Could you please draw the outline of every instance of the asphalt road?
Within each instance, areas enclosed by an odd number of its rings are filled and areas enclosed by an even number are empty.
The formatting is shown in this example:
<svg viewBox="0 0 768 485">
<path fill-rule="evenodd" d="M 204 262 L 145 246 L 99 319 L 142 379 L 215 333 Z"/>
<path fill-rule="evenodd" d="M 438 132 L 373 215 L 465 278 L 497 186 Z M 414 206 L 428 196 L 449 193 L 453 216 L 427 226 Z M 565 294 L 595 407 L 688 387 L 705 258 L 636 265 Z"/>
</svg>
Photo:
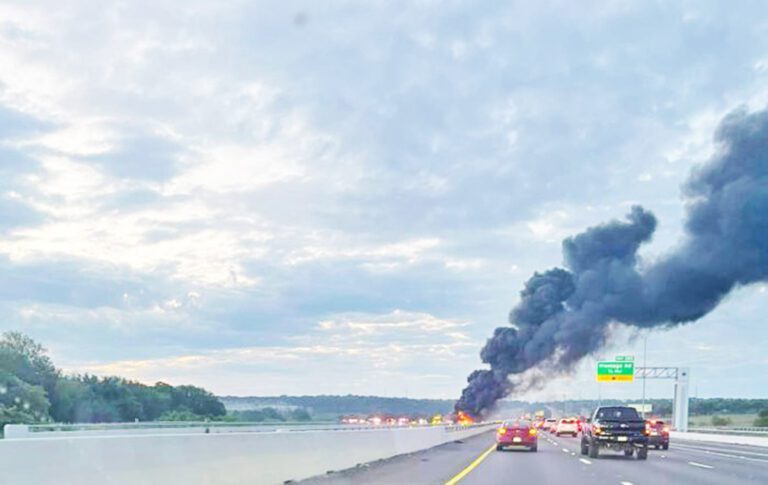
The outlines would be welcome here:
<svg viewBox="0 0 768 485">
<path fill-rule="evenodd" d="M 590 484 L 643 485 L 728 484 L 768 484 L 768 448 L 673 440 L 668 451 L 650 450 L 648 461 L 640 461 L 616 453 L 601 450 L 600 458 L 593 460 L 579 454 L 579 438 L 563 437 L 558 438 L 548 434 L 540 436 L 537 454 L 525 450 L 496 452 L 493 446 L 494 434 L 490 432 L 459 442 L 451 443 L 420 452 L 385 460 L 301 482 L 306 485 L 399 484 L 444 484 L 459 474 L 485 453 L 485 457 L 458 482 L 462 485 L 509 483 L 528 483 L 585 485 Z"/>
</svg>

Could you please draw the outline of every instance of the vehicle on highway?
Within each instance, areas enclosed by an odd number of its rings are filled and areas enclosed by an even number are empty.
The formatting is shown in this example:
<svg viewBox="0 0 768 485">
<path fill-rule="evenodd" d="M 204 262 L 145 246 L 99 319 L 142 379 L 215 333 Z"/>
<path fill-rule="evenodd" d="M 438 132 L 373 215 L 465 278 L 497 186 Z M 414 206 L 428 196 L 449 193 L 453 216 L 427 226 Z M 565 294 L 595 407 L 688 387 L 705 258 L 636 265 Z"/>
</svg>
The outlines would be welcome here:
<svg viewBox="0 0 768 485">
<path fill-rule="evenodd" d="M 553 418 L 550 418 L 545 420 L 543 427 L 544 430 L 554 434 L 557 424 L 557 420 Z"/>
<path fill-rule="evenodd" d="M 638 414 L 635 408 L 621 406 L 608 406 L 597 408 L 584 427 L 581 440 L 581 454 L 594 459 L 599 457 L 600 448 L 623 452 L 627 457 L 637 453 L 637 460 L 646 460 L 648 455 L 648 437 L 650 433 L 650 428 L 645 421 Z"/>
<path fill-rule="evenodd" d="M 496 447 L 497 451 L 502 451 L 508 447 L 523 447 L 527 448 L 531 451 L 536 452 L 538 441 L 538 431 L 531 421 L 525 420 L 509 420 L 503 422 L 496 432 Z"/>
<path fill-rule="evenodd" d="M 648 420 L 647 422 L 649 429 L 648 444 L 658 449 L 669 450 L 669 434 L 670 430 L 669 426 L 660 420 Z"/>
<path fill-rule="evenodd" d="M 571 435 L 574 437 L 578 436 L 579 428 L 578 423 L 576 419 L 572 418 L 564 418 L 559 420 L 556 426 L 555 433 L 558 437 L 565 435 Z"/>
<path fill-rule="evenodd" d="M 578 431 L 580 434 L 583 430 L 584 423 L 585 423 L 587 418 L 583 416 L 579 416 L 577 420 Z"/>
</svg>

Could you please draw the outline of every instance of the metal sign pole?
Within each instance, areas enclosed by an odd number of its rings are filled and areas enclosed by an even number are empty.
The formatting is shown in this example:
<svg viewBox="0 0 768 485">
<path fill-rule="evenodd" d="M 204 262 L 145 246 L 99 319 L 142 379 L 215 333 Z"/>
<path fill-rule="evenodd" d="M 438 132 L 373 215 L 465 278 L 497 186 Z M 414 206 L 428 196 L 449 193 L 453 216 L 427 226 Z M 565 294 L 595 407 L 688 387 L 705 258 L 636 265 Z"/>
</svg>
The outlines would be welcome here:
<svg viewBox="0 0 768 485">
<path fill-rule="evenodd" d="M 642 376 L 642 416 L 644 420 L 646 416 L 645 412 L 646 392 L 646 373 L 644 372 Z M 644 341 L 643 363 L 643 367 L 647 369 L 647 331 L 646 333 Z"/>
</svg>

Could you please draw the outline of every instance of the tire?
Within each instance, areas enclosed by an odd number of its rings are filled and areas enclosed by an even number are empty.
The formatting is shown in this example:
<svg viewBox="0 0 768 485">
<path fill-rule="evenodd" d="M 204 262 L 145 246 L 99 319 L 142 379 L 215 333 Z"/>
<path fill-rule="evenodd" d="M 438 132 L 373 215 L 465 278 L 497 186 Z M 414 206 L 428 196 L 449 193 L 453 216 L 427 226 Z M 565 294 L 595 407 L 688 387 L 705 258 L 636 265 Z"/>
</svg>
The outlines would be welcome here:
<svg viewBox="0 0 768 485">
<path fill-rule="evenodd" d="M 649 447 L 645 446 L 637 450 L 637 459 L 640 460 L 647 460 L 648 454 L 648 448 Z"/>
<path fill-rule="evenodd" d="M 556 437 L 560 437 L 561 435 L 560 433 L 556 432 L 555 435 Z"/>
<path fill-rule="evenodd" d="M 587 455 L 588 453 L 588 445 L 585 439 L 582 439 L 581 442 L 581 448 L 580 450 L 582 455 Z"/>
<path fill-rule="evenodd" d="M 653 446 L 655 447 L 654 448 L 657 450 L 659 450 L 661 446 L 657 444 Z"/>
<path fill-rule="evenodd" d="M 634 449 L 625 449 L 624 451 L 624 455 L 629 457 L 633 456 L 634 452 Z"/>
<path fill-rule="evenodd" d="M 662 445 L 662 449 L 664 450 L 668 450 L 669 448 L 669 443 L 665 443 Z"/>
<path fill-rule="evenodd" d="M 599 448 L 595 440 L 590 440 L 588 448 L 588 455 L 590 458 L 597 459 L 599 456 Z"/>
<path fill-rule="evenodd" d="M 503 451 L 503 446 L 501 445 L 497 445 L 496 447 L 496 451 Z"/>
<path fill-rule="evenodd" d="M 537 452 L 537 445 L 535 445 L 529 448 L 531 449 L 528 449 L 532 452 Z"/>
</svg>

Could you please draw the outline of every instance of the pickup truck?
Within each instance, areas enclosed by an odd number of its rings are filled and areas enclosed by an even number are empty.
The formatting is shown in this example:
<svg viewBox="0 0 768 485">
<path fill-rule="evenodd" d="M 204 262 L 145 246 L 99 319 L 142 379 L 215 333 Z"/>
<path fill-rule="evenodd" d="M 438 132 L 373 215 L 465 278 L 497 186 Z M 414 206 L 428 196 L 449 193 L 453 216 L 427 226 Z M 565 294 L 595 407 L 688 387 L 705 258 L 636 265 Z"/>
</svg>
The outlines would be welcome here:
<svg viewBox="0 0 768 485">
<path fill-rule="evenodd" d="M 581 455 L 587 455 L 591 458 L 598 458 L 601 448 L 624 452 L 625 456 L 632 456 L 636 451 L 638 460 L 646 460 L 648 455 L 648 440 L 649 430 L 645 420 L 640 417 L 634 408 L 619 406 L 606 406 L 597 408 L 583 427 L 581 442 Z"/>
</svg>

